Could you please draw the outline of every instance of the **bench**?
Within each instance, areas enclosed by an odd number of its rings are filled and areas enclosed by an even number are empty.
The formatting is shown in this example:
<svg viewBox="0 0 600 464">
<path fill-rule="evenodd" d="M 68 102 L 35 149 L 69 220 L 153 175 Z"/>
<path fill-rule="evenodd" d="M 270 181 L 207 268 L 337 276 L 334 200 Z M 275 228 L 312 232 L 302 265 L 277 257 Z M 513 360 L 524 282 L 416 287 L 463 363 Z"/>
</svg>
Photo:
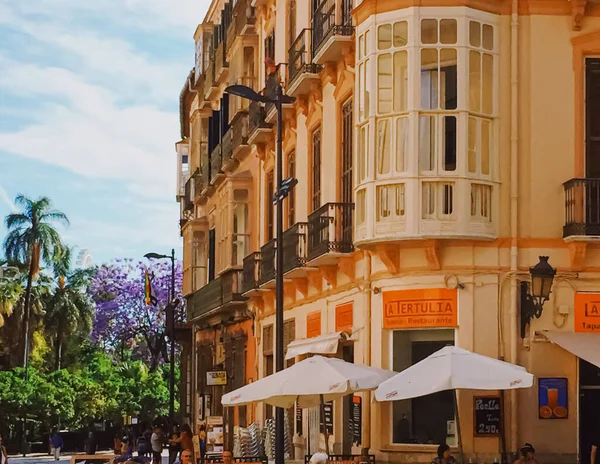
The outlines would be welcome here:
<svg viewBox="0 0 600 464">
<path fill-rule="evenodd" d="M 72 456 L 70 462 L 71 464 L 75 464 L 82 461 L 110 461 L 117 456 L 113 454 L 96 454 L 92 455 L 78 454 Z"/>
</svg>

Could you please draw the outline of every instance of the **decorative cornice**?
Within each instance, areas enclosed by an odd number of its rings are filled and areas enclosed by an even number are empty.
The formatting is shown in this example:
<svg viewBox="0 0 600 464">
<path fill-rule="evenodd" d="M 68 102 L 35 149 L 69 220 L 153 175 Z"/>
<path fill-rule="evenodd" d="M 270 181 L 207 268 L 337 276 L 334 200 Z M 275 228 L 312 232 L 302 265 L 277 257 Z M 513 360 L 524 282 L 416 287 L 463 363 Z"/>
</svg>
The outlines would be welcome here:
<svg viewBox="0 0 600 464">
<path fill-rule="evenodd" d="M 572 26 L 574 31 L 580 31 L 582 26 L 582 21 L 585 14 L 587 0 L 571 0 L 573 25 Z"/>
</svg>

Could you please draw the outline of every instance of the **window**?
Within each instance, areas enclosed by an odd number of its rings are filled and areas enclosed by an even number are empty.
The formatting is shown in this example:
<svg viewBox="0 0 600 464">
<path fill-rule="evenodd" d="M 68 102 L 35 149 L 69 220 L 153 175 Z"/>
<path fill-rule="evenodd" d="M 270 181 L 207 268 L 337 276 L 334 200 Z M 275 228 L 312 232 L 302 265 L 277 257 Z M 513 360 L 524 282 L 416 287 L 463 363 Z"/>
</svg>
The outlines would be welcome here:
<svg viewBox="0 0 600 464">
<path fill-rule="evenodd" d="M 316 211 L 321 205 L 321 131 L 320 128 L 314 131 L 312 135 L 312 211 Z"/>
<path fill-rule="evenodd" d="M 358 167 L 357 172 L 358 177 L 357 182 L 360 183 L 366 179 L 368 175 L 368 157 L 369 149 L 368 151 L 369 135 L 369 126 L 370 125 L 366 124 L 359 128 L 358 133 L 358 147 L 357 156 L 358 158 L 357 163 Z"/>
<path fill-rule="evenodd" d="M 289 0 L 288 13 L 288 49 L 292 45 L 296 37 L 296 0 Z"/>
<path fill-rule="evenodd" d="M 366 219 L 366 200 L 365 189 L 360 189 L 362 190 L 357 191 L 356 198 L 356 208 L 357 212 L 356 219 L 357 226 L 364 224 Z"/>
<path fill-rule="evenodd" d="M 390 185 L 377 186 L 377 222 L 400 220 L 404 218 L 405 212 L 405 188 L 404 184 L 394 184 Z"/>
<path fill-rule="evenodd" d="M 353 102 L 351 98 L 342 105 L 342 133 L 341 156 L 342 179 L 341 184 L 341 199 L 342 203 L 352 203 L 353 191 L 353 181 L 352 177 L 353 171 L 353 159 L 352 146 L 353 128 Z M 349 226 L 352 226 L 350 217 Z"/>
<path fill-rule="evenodd" d="M 233 196 L 234 203 L 233 208 L 233 225 L 232 248 L 232 260 L 231 264 L 234 266 L 242 266 L 244 257 L 249 254 L 250 228 L 249 219 L 249 205 L 248 207 L 249 193 L 247 189 L 234 189 Z"/>
<path fill-rule="evenodd" d="M 408 76 L 408 56 L 406 50 L 394 51 L 390 49 L 390 53 L 379 54 L 377 61 L 377 77 L 378 81 L 377 104 L 377 110 L 379 114 L 386 114 L 392 112 L 402 112 L 407 110 Z M 381 25 L 378 29 L 378 49 L 383 50 L 406 46 L 408 42 L 408 21 L 401 21 L 394 24 Z"/>
<path fill-rule="evenodd" d="M 266 377 L 274 373 L 274 326 L 270 325 L 263 328 L 263 335 L 262 339 L 264 363 L 264 373 L 263 377 Z M 274 418 L 274 407 L 265 403 L 265 419 Z"/>
<path fill-rule="evenodd" d="M 267 175 L 267 182 L 265 203 L 265 207 L 267 211 L 267 220 L 266 229 L 267 227 L 266 235 L 267 241 L 272 239 L 274 235 L 274 207 L 273 203 L 274 191 L 274 182 L 273 171 L 270 171 Z"/>
<path fill-rule="evenodd" d="M 429 219 L 448 220 L 453 213 L 454 209 L 454 184 L 446 182 L 422 182 L 422 219 Z"/>
<path fill-rule="evenodd" d="M 192 291 L 196 291 L 206 285 L 207 258 L 206 253 L 206 241 L 207 239 L 205 231 L 195 231 L 193 235 L 192 250 Z"/>
<path fill-rule="evenodd" d="M 474 219 L 485 222 L 491 222 L 492 218 L 491 206 L 492 202 L 492 189 L 491 185 L 478 184 L 474 183 L 471 186 L 471 217 Z"/>
<path fill-rule="evenodd" d="M 433 444 L 446 443 L 447 437 L 447 422 L 455 420 L 455 413 L 453 391 L 444 391 L 423 397 L 406 400 L 392 402 L 392 431 L 393 443 Z M 454 343 L 454 330 L 439 329 L 441 330 L 422 330 L 392 331 L 392 367 L 394 371 L 399 372 L 419 362 L 443 347 Z"/>
<path fill-rule="evenodd" d="M 291 189 L 291 190 L 287 199 L 287 206 L 288 210 L 287 219 L 287 228 L 291 227 L 295 222 L 295 189 Z M 291 152 L 287 158 L 287 177 L 291 178 L 295 177 L 295 153 Z"/>
</svg>

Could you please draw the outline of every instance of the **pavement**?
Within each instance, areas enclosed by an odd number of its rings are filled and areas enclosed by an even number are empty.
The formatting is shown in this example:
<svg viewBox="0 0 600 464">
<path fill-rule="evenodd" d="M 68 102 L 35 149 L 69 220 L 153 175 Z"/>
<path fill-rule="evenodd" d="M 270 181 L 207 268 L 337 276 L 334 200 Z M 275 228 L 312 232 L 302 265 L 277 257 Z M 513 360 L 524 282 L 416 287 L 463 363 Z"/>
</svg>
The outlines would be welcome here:
<svg viewBox="0 0 600 464">
<path fill-rule="evenodd" d="M 33 453 L 23 457 L 20 455 L 13 455 L 9 456 L 9 464 L 70 464 L 70 461 L 72 454 L 62 454 L 59 461 L 54 461 L 54 457 L 47 454 Z M 164 450 L 162 456 L 162 464 L 168 464 L 168 450 Z M 112 451 L 107 450 L 105 451 L 98 451 L 97 454 L 111 454 Z"/>
</svg>

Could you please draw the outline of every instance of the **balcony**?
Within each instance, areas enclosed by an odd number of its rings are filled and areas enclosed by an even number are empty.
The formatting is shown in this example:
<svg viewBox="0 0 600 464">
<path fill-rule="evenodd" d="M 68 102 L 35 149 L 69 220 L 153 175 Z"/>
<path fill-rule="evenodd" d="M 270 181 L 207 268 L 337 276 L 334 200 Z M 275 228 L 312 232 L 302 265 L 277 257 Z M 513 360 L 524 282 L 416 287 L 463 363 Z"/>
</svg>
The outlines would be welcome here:
<svg viewBox="0 0 600 464">
<path fill-rule="evenodd" d="M 329 61 L 334 61 L 342 56 L 342 49 L 344 45 L 353 43 L 354 28 L 352 25 L 352 15 L 351 17 L 352 4 L 352 0 L 341 0 L 341 8 L 340 21 L 336 23 L 336 8 L 337 10 L 336 0 L 324 0 L 318 6 L 313 15 L 313 62 L 322 65 Z"/>
<path fill-rule="evenodd" d="M 353 239 L 353 217 L 354 203 L 327 203 L 311 214 L 308 218 L 308 261 L 313 265 L 335 264 L 338 257 L 354 252 Z"/>
<path fill-rule="evenodd" d="M 563 228 L 563 238 L 572 240 L 590 239 L 600 239 L 600 179 L 584 178 L 574 178 L 564 183 L 565 197 L 565 224 Z"/>
<path fill-rule="evenodd" d="M 232 156 L 235 160 L 240 161 L 244 159 L 250 151 L 250 146 L 248 142 L 249 122 L 248 111 L 242 111 L 237 113 L 231 122 L 229 131 L 232 132 L 232 141 L 233 145 Z"/>
<path fill-rule="evenodd" d="M 223 137 L 221 141 L 222 153 L 222 170 L 225 172 L 229 172 L 233 170 L 237 165 L 237 161 L 233 157 L 233 149 L 234 145 L 233 140 L 233 131 L 231 126 Z"/>
<path fill-rule="evenodd" d="M 254 34 L 255 32 L 255 28 L 256 18 L 254 9 L 250 4 L 250 0 L 238 0 L 233 9 L 233 13 L 232 22 L 229 27 L 227 33 L 227 51 L 231 48 L 237 37 L 241 37 Z"/>
<path fill-rule="evenodd" d="M 288 77 L 287 94 L 293 96 L 306 94 L 310 89 L 312 83 L 316 80 L 320 79 L 319 74 L 322 68 L 320 65 L 312 62 L 311 33 L 312 29 L 304 29 L 295 40 L 288 51 Z"/>
<path fill-rule="evenodd" d="M 283 273 L 289 277 L 304 274 L 303 270 L 306 266 L 307 262 L 307 237 L 308 223 L 297 223 L 283 232 Z"/>
<path fill-rule="evenodd" d="M 205 71 L 204 90 L 204 99 L 209 102 L 216 97 L 219 89 L 215 82 L 215 72 L 214 63 L 212 60 Z"/>
<path fill-rule="evenodd" d="M 229 63 L 227 62 L 226 49 L 226 45 L 225 41 L 221 41 L 218 45 L 216 49 L 215 58 L 215 83 L 225 82 L 228 78 L 229 74 Z"/>
<path fill-rule="evenodd" d="M 223 161 L 222 152 L 222 147 L 220 143 L 213 150 L 211 154 L 210 167 L 210 181 L 211 185 L 215 186 L 224 178 L 224 174 L 222 170 Z"/>
<path fill-rule="evenodd" d="M 194 197 L 193 199 L 194 203 L 195 203 L 199 202 L 202 196 L 202 193 L 204 189 L 203 180 L 199 167 L 194 173 L 192 177 L 194 181 Z"/>
<path fill-rule="evenodd" d="M 242 295 L 248 296 L 258 290 L 260 285 L 261 265 L 261 252 L 254 252 L 243 259 L 243 274 Z"/>
<path fill-rule="evenodd" d="M 287 63 L 280 63 L 275 68 L 273 72 L 271 72 L 267 78 L 263 93 L 267 98 L 275 99 L 276 97 L 277 88 L 280 84 L 284 86 L 287 81 Z M 266 123 L 276 123 L 276 108 L 274 103 L 265 103 L 266 119 Z M 284 104 L 282 108 L 293 108 L 293 104 Z"/>
<path fill-rule="evenodd" d="M 265 143 L 271 138 L 272 128 L 272 124 L 266 122 L 266 112 L 264 107 L 258 102 L 251 102 L 249 106 L 248 143 L 253 144 Z"/>
<path fill-rule="evenodd" d="M 266 244 L 261 247 L 260 255 L 259 284 L 262 287 L 274 288 L 275 270 L 275 258 L 276 256 L 275 239 L 271 239 Z"/>
<path fill-rule="evenodd" d="M 242 305 L 244 305 L 246 300 L 241 293 L 242 271 L 238 270 L 231 270 L 224 273 L 219 277 L 213 280 L 192 294 L 188 299 L 188 320 L 194 320 L 214 314 L 217 311 Z"/>
</svg>

